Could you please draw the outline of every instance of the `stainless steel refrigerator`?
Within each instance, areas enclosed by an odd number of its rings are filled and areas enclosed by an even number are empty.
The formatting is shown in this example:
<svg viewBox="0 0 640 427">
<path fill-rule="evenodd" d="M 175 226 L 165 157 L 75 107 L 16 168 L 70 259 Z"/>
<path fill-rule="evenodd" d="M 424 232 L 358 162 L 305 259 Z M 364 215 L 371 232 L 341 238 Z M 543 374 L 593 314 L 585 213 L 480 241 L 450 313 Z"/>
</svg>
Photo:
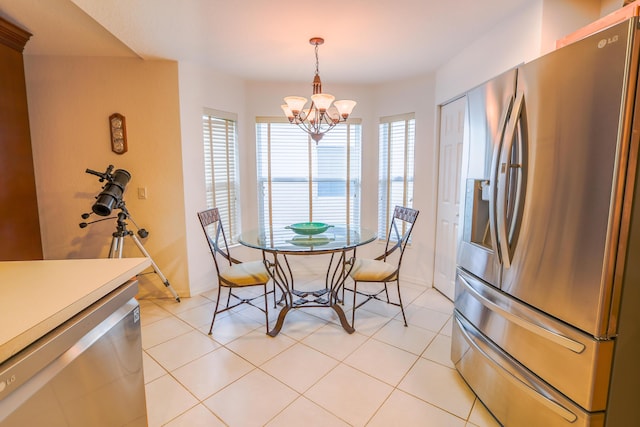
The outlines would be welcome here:
<svg viewBox="0 0 640 427">
<path fill-rule="evenodd" d="M 640 407 L 640 184 L 638 174 L 640 107 L 637 102 L 640 34 L 636 17 L 513 69 L 468 92 L 466 139 L 463 160 L 463 193 L 451 355 L 457 369 L 494 416 L 505 426 L 614 426 L 637 425 Z"/>
</svg>

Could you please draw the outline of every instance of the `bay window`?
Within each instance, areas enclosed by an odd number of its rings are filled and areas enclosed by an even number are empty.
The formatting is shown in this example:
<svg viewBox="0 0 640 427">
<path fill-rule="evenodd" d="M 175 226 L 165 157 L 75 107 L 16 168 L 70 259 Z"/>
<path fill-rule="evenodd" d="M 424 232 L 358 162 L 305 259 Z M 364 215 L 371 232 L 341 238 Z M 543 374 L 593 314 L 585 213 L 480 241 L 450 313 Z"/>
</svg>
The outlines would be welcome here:
<svg viewBox="0 0 640 427">
<path fill-rule="evenodd" d="M 330 131 L 317 143 L 312 140 L 306 132 L 286 121 L 270 118 L 258 118 L 256 126 L 259 211 L 259 219 L 261 227 L 268 229 L 282 228 L 293 223 L 314 221 L 332 224 L 343 224 L 360 225 L 360 168 L 361 126 L 357 121 L 340 124 Z"/>
</svg>

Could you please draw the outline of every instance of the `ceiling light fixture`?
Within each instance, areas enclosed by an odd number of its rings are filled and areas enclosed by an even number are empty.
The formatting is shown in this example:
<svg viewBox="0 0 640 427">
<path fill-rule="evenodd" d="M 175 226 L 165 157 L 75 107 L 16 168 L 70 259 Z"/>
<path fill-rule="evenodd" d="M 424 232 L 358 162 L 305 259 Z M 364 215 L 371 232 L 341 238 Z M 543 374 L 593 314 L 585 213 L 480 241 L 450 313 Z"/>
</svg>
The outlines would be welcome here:
<svg viewBox="0 0 640 427">
<path fill-rule="evenodd" d="M 319 74 L 318 59 L 318 53 L 319 45 L 324 44 L 324 38 L 314 37 L 309 40 L 309 43 L 315 47 L 315 55 L 316 63 L 315 74 L 313 82 L 313 94 L 311 97 L 311 104 L 309 108 L 304 108 L 307 102 L 307 98 L 296 96 L 288 96 L 284 98 L 285 103 L 281 106 L 290 123 L 294 123 L 309 134 L 316 143 L 322 139 L 323 135 L 333 128 L 340 122 L 345 122 L 351 113 L 357 102 L 350 100 L 339 100 L 334 102 L 335 97 L 326 93 L 322 93 L 322 86 Z"/>
</svg>

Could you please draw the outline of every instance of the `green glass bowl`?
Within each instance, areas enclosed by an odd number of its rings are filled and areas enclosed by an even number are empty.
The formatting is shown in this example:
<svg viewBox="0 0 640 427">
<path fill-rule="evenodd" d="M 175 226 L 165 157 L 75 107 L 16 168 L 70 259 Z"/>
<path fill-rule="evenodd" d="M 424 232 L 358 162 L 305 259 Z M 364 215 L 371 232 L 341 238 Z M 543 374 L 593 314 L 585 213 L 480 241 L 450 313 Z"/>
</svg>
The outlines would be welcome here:
<svg viewBox="0 0 640 427">
<path fill-rule="evenodd" d="M 296 234 L 307 235 L 313 235 L 322 233 L 332 226 L 328 224 L 320 222 L 304 222 L 302 223 L 297 223 L 284 227 L 293 230 Z"/>
</svg>

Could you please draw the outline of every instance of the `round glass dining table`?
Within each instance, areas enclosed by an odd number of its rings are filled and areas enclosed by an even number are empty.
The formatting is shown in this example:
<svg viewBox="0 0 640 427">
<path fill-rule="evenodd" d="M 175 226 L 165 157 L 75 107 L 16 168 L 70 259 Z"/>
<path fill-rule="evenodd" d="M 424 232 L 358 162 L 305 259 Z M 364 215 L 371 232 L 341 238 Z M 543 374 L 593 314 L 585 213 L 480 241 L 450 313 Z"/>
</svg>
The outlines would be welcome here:
<svg viewBox="0 0 640 427">
<path fill-rule="evenodd" d="M 328 253 L 349 250 L 361 245 L 374 241 L 377 236 L 376 232 L 362 227 L 336 225 L 330 227 L 323 233 L 310 235 L 298 234 L 291 229 L 285 227 L 270 229 L 254 229 L 242 233 L 239 239 L 240 243 L 246 246 L 265 251 L 292 254 Z"/>
<path fill-rule="evenodd" d="M 309 307 L 330 307 L 336 312 L 343 327 L 349 333 L 354 332 L 354 328 L 348 322 L 341 306 L 338 291 L 344 283 L 352 265 L 349 260 L 355 257 L 357 247 L 374 241 L 377 236 L 375 231 L 357 226 L 343 225 L 331 225 L 322 233 L 308 235 L 297 233 L 289 227 L 283 227 L 271 229 L 256 229 L 243 232 L 239 238 L 240 244 L 262 251 L 265 263 L 274 283 L 282 293 L 281 303 L 284 305 L 280 311 L 275 327 L 267 334 L 275 337 L 282 328 L 286 315 L 292 308 Z M 332 254 L 326 272 L 324 288 L 313 290 L 301 290 L 295 288 L 293 274 L 288 255 L 320 255 L 322 254 Z"/>
</svg>

